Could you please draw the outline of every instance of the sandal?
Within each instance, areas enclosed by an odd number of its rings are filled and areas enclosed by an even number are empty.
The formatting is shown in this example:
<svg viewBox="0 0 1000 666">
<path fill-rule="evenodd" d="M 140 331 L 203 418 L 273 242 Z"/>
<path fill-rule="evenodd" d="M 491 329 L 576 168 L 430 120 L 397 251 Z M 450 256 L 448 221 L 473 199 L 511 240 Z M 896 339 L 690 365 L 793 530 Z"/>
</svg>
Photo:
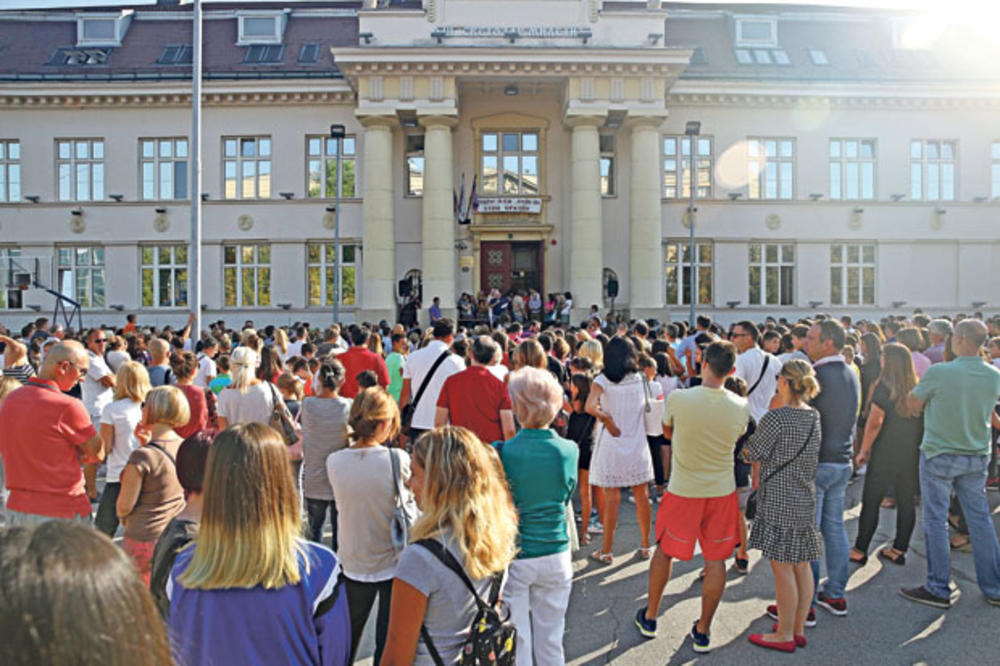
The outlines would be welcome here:
<svg viewBox="0 0 1000 666">
<path fill-rule="evenodd" d="M 609 565 L 613 563 L 613 553 L 605 553 L 598 550 L 594 551 L 590 554 L 590 558 L 605 565 Z"/>
<path fill-rule="evenodd" d="M 886 560 L 897 565 L 905 565 L 906 557 L 905 551 L 900 551 L 893 548 L 883 548 L 878 551 L 878 556 L 882 559 Z M 895 552 L 897 555 L 891 555 L 890 552 Z"/>
<path fill-rule="evenodd" d="M 585 533 L 578 535 L 579 545 L 582 546 L 589 545 L 591 542 L 591 536 Z"/>
<path fill-rule="evenodd" d="M 650 546 L 648 547 L 641 547 L 637 550 L 637 554 L 639 559 L 646 560 L 650 559 L 653 555 L 657 546 Z"/>
<path fill-rule="evenodd" d="M 951 549 L 963 552 L 971 552 L 971 540 L 968 535 L 960 534 L 954 534 L 949 541 L 949 545 Z"/>
</svg>

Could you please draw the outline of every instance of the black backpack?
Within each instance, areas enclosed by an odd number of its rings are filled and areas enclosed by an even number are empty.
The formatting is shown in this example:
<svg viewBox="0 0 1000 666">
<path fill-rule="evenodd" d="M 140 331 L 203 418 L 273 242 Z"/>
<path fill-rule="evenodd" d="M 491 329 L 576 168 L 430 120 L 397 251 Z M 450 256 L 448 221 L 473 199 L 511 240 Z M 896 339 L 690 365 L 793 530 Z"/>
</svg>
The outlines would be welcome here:
<svg viewBox="0 0 1000 666">
<path fill-rule="evenodd" d="M 489 595 L 489 605 L 482 600 L 463 568 L 449 551 L 438 540 L 424 539 L 413 543 L 427 549 L 442 563 L 458 576 L 473 595 L 478 609 L 470 628 L 469 635 L 462 647 L 458 663 L 464 666 L 515 666 L 516 630 L 510 618 L 510 612 L 505 602 L 499 600 L 503 574 L 498 572 L 492 579 Z M 444 666 L 444 662 L 435 647 L 425 627 L 421 625 L 421 636 L 434 663 L 438 666 Z"/>
</svg>

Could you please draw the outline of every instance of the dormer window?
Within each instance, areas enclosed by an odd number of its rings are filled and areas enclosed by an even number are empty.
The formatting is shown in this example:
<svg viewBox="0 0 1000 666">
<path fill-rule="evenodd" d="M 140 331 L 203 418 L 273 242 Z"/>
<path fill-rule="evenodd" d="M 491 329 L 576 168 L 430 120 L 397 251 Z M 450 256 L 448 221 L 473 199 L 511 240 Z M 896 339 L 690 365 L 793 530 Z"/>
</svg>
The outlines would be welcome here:
<svg viewBox="0 0 1000 666">
<path fill-rule="evenodd" d="M 777 29 L 777 23 L 775 19 L 760 17 L 736 17 L 735 22 L 735 46 L 739 48 L 774 48 L 778 46 Z"/>
<path fill-rule="evenodd" d="M 133 14 L 132 10 L 125 10 L 119 13 L 86 13 L 77 15 L 77 47 L 115 47 L 120 46 L 131 22 Z"/>
<path fill-rule="evenodd" d="M 242 46 L 276 44 L 281 44 L 283 40 L 283 35 L 287 21 L 287 15 L 283 12 L 241 12 L 238 16 L 239 33 L 237 45 Z"/>
</svg>

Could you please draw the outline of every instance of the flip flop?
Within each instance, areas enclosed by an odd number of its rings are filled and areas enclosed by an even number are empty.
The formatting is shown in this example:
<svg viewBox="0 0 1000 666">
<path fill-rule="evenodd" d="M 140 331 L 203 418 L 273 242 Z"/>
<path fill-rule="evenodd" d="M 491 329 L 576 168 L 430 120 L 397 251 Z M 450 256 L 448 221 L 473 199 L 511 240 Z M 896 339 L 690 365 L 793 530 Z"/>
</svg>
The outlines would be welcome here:
<svg viewBox="0 0 1000 666">
<path fill-rule="evenodd" d="M 590 554 L 590 558 L 605 565 L 609 565 L 613 563 L 613 553 L 605 553 L 598 550 L 594 551 Z"/>
<path fill-rule="evenodd" d="M 637 550 L 637 554 L 639 558 L 643 560 L 647 560 L 651 558 L 655 552 L 656 546 L 651 546 L 647 547 L 641 547 Z"/>
</svg>

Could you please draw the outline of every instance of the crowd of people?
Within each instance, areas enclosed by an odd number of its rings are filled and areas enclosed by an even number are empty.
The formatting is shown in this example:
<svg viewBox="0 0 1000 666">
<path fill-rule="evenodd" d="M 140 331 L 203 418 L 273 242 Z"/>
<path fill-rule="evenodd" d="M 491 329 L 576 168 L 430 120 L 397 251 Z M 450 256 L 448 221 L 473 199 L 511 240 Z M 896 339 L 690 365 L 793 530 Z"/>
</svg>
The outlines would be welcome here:
<svg viewBox="0 0 1000 666">
<path fill-rule="evenodd" d="M 899 591 L 904 598 L 946 610 L 951 604 L 949 550 L 972 549 L 979 586 L 989 604 L 1000 605 L 1000 549 L 985 492 L 998 487 L 997 438 L 1000 422 L 1000 319 L 907 317 L 739 321 L 726 328 L 704 315 L 691 324 L 605 320 L 596 311 L 578 326 L 569 326 L 570 293 L 546 303 L 534 292 L 516 296 L 481 321 L 474 298 L 460 298 L 458 325 L 431 306 L 429 327 L 352 324 L 230 327 L 220 320 L 199 331 L 142 325 L 130 314 L 125 325 L 72 332 L 41 319 L 17 332 L 0 330 L 4 364 L 0 387 L 0 497 L 4 500 L 0 541 L 0 625 L 22 639 L 0 644 L 0 664 L 81 663 L 193 664 L 230 663 L 352 664 L 369 618 L 375 613 L 375 664 L 563 664 L 565 617 L 573 587 L 572 550 L 586 548 L 592 566 L 608 566 L 626 553 L 649 562 L 647 600 L 633 618 L 641 637 L 654 638 L 673 561 L 702 557 L 701 614 L 690 629 L 691 648 L 711 651 L 711 624 L 723 597 L 729 560 L 739 576 L 748 573 L 749 550 L 759 550 L 774 578 L 773 632 L 748 636 L 756 646 L 788 653 L 805 647 L 818 609 L 844 617 L 850 568 L 867 562 L 882 507 L 896 507 L 895 539 L 874 553 L 885 562 L 904 567 L 920 504 L 927 556 L 925 581 Z M 844 524 L 845 490 L 854 479 L 863 482 L 861 516 L 853 547 Z M 622 498 L 634 502 L 640 542 L 615 545 Z"/>
</svg>

